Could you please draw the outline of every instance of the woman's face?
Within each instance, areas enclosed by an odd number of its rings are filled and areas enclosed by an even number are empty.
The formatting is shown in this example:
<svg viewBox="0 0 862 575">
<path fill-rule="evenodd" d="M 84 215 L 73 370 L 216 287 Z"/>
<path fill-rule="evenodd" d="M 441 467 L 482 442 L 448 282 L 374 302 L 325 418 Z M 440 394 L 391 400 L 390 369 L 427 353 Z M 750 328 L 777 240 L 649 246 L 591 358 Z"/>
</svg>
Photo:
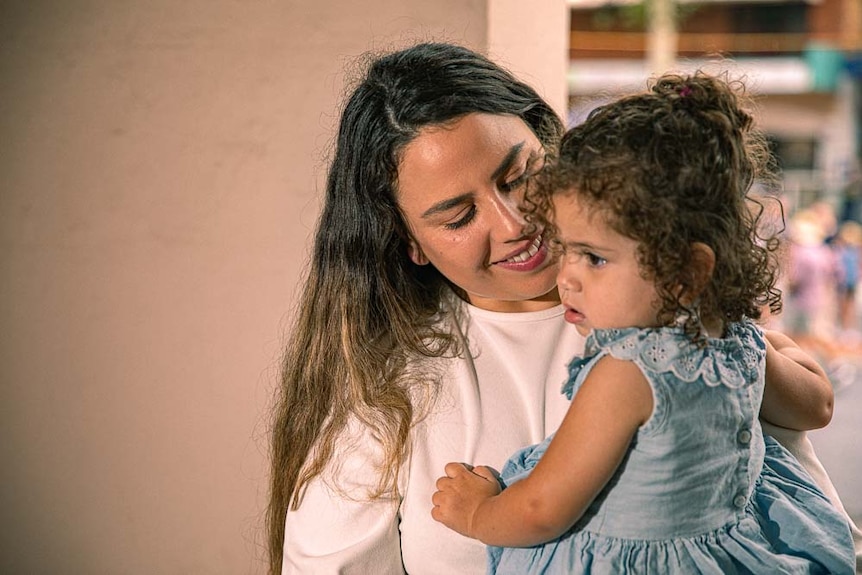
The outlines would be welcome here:
<svg viewBox="0 0 862 575">
<path fill-rule="evenodd" d="M 517 116 L 472 113 L 450 124 L 425 128 L 404 150 L 398 172 L 398 202 L 412 235 L 408 253 L 412 260 L 421 265 L 432 264 L 446 277 L 465 292 L 470 303 L 478 307 L 495 311 L 524 311 L 548 308 L 558 303 L 555 287 L 556 268 L 540 234 L 525 235 L 526 222 L 518 207 L 523 195 L 526 177 L 540 168 L 545 153 L 538 139 L 526 123 Z"/>
</svg>

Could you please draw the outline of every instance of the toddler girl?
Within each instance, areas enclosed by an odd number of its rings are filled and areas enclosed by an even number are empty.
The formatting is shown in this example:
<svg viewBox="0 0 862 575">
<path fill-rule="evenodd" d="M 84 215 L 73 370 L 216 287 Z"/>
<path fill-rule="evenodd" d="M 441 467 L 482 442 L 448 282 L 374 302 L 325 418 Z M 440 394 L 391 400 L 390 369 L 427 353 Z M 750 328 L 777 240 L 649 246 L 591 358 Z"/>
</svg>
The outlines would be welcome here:
<svg viewBox="0 0 862 575">
<path fill-rule="evenodd" d="M 648 91 L 601 107 L 563 137 L 559 155 L 534 181 L 529 199 L 534 219 L 562 252 L 557 282 L 568 320 L 587 338 L 585 354 L 572 360 L 563 392 L 572 400 L 568 413 L 554 436 L 513 456 L 497 478 L 489 468 L 449 463 L 433 497 L 433 517 L 456 531 L 489 544 L 490 570 L 497 573 L 854 573 L 854 556 L 848 521 L 827 499 L 799 464 L 776 443 L 764 439 L 757 415 L 797 430 L 825 425 L 831 416 L 831 401 L 809 401 L 802 385 L 787 394 L 763 387 L 768 354 L 770 370 L 788 361 L 819 372 L 789 339 L 764 333 L 754 322 L 764 307 L 780 310 L 780 294 L 775 288 L 774 241 L 758 237 L 759 205 L 747 196 L 754 180 L 765 182 L 770 160 L 763 140 L 742 105 L 743 85 L 699 73 L 691 76 L 663 75 Z"/>
</svg>

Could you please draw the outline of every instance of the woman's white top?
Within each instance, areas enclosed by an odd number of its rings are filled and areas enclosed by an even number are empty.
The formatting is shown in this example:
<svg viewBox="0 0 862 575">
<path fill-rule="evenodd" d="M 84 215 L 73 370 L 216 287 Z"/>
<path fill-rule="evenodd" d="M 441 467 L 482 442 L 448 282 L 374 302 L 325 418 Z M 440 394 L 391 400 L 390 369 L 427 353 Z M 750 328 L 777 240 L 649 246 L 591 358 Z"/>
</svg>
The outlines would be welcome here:
<svg viewBox="0 0 862 575">
<path fill-rule="evenodd" d="M 485 545 L 455 533 L 432 519 L 430 512 L 435 483 L 449 461 L 488 465 L 498 470 L 515 450 L 540 441 L 557 428 L 569 405 L 561 390 L 569 360 L 583 351 L 583 338 L 563 318 L 563 306 L 537 312 L 499 313 L 463 305 L 465 337 L 469 338 L 470 357 L 439 359 L 442 388 L 430 415 L 413 430 L 409 460 L 400 479 L 401 501 L 369 500 L 363 497 L 367 485 L 374 485 L 377 478 L 374 462 L 379 452 L 376 442 L 357 440 L 346 442 L 334 459 L 342 461 L 338 475 L 342 490 L 350 493 L 338 495 L 330 481 L 317 479 L 311 484 L 299 509 L 287 514 L 283 573 L 382 575 L 399 574 L 485 573 Z"/>
<path fill-rule="evenodd" d="M 566 367 L 573 356 L 582 353 L 584 340 L 563 318 L 563 306 L 537 312 L 517 313 L 491 312 L 464 304 L 464 336 L 468 339 L 470 352 L 463 357 L 434 360 L 434 369 L 441 373 L 441 391 L 430 415 L 413 429 L 410 454 L 399 481 L 401 500 L 367 498 L 368 487 L 376 485 L 380 448 L 358 425 L 351 428 L 340 445 L 327 474 L 312 481 L 298 510 L 287 512 L 282 573 L 361 575 L 376 574 L 439 575 L 443 573 L 484 574 L 486 567 L 486 546 L 447 529 L 431 518 L 431 496 L 447 462 L 454 461 L 499 468 L 516 449 L 539 442 L 558 427 L 569 405 L 560 389 L 567 376 Z M 818 463 L 804 434 L 795 432 L 789 447 L 805 461 Z"/>
</svg>

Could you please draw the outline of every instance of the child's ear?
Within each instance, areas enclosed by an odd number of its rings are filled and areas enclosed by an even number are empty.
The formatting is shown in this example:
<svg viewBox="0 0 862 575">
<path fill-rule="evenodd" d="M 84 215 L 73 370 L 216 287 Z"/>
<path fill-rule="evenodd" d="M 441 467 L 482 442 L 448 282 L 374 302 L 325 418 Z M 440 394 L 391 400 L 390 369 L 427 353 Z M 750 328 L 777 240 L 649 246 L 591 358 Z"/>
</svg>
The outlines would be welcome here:
<svg viewBox="0 0 862 575">
<path fill-rule="evenodd" d="M 422 250 L 418 243 L 411 237 L 408 242 L 407 251 L 409 258 L 416 264 L 421 266 L 426 265 L 430 262 L 429 261 Z"/>
<path fill-rule="evenodd" d="M 715 266 L 715 254 L 711 247 L 701 242 L 694 242 L 692 246 L 691 268 L 694 293 L 692 299 L 696 300 L 709 282 L 712 276 Z"/>
</svg>

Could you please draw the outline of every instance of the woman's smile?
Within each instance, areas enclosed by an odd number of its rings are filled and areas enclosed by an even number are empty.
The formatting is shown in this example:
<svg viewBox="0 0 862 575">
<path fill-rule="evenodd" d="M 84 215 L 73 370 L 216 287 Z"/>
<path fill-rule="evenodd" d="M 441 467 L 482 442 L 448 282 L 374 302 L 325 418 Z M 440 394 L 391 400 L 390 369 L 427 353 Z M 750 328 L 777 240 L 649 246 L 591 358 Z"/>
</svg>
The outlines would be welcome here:
<svg viewBox="0 0 862 575">
<path fill-rule="evenodd" d="M 526 249 L 519 251 L 514 254 L 491 264 L 518 271 L 529 271 L 538 268 L 544 263 L 547 258 L 549 253 L 545 244 L 543 243 L 541 235 L 537 235 L 528 245 Z"/>
</svg>

